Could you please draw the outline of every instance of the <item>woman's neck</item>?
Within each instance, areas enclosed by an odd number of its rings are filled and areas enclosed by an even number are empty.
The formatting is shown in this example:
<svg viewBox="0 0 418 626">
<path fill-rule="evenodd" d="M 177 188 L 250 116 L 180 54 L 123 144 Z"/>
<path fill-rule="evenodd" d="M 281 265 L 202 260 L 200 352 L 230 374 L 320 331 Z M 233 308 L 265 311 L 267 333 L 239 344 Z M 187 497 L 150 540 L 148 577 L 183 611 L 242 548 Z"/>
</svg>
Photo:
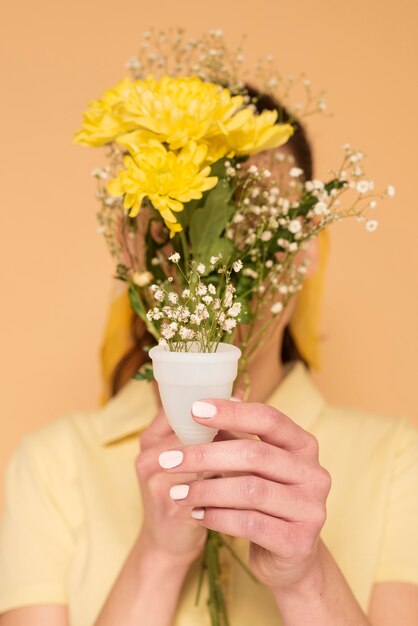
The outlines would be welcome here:
<svg viewBox="0 0 418 626">
<path fill-rule="evenodd" d="M 281 358 L 281 349 L 283 337 L 283 326 L 279 324 L 273 331 L 270 336 L 265 338 L 259 349 L 254 355 L 249 364 L 248 371 L 250 382 L 250 392 L 248 398 L 249 401 L 260 402 L 266 402 L 281 381 L 285 375 L 285 368 Z M 238 390 L 243 385 L 238 383 Z"/>
</svg>

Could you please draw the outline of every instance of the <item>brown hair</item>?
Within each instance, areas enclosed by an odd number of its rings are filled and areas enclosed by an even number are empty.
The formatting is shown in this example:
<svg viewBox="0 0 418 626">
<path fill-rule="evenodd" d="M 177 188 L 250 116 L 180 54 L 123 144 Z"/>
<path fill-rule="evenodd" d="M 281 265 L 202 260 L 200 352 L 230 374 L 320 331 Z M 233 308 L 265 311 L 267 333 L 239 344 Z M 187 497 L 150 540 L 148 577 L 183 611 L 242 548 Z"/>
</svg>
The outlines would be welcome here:
<svg viewBox="0 0 418 626">
<path fill-rule="evenodd" d="M 132 346 L 119 361 L 112 374 L 111 395 L 114 396 L 129 380 L 144 363 L 149 361 L 148 355 L 144 348 L 155 344 L 155 340 L 147 331 L 144 324 L 137 315 L 132 314 L 130 331 L 132 342 Z M 286 145 L 295 158 L 295 162 L 304 172 L 305 180 L 311 180 L 313 173 L 313 158 L 311 146 L 304 128 L 302 124 L 292 118 L 295 132 Z M 279 114 L 279 122 L 284 123 L 291 120 L 290 113 L 271 96 L 267 94 L 262 94 L 257 90 L 248 84 L 245 89 L 253 101 L 258 112 L 265 110 L 277 110 Z M 308 368 L 309 365 L 300 353 L 292 336 L 289 326 L 285 326 L 281 349 L 281 359 L 283 363 L 295 360 L 302 360 Z"/>
</svg>

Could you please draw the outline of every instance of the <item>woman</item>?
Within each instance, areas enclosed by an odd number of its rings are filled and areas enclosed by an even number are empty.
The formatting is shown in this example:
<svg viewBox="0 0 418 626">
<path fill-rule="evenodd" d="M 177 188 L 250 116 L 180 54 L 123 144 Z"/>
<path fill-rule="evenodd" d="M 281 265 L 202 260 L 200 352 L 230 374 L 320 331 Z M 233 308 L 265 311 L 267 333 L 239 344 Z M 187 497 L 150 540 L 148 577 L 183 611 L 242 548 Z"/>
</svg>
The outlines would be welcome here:
<svg viewBox="0 0 418 626">
<path fill-rule="evenodd" d="M 230 534 L 233 547 L 245 559 L 249 547 L 249 566 L 259 582 L 258 586 L 225 554 L 223 568 L 231 624 L 270 626 L 357 626 L 416 625 L 418 618 L 418 537 L 415 531 L 418 515 L 418 433 L 408 422 L 326 405 L 294 343 L 289 328 L 300 302 L 293 298 L 274 333 L 250 366 L 252 389 L 249 402 L 204 398 L 192 406 L 194 420 L 222 430 L 212 444 L 183 447 L 171 430 L 160 408 L 155 386 L 130 379 L 142 354 L 136 345 L 113 372 L 113 399 L 98 411 L 66 416 L 26 437 L 13 456 L 7 473 L 6 506 L 0 537 L 0 626 L 94 626 L 182 626 L 209 623 L 203 602 L 195 606 L 196 581 L 207 528 Z M 301 126 L 288 145 L 309 179 L 312 158 Z M 320 250 L 313 241 L 309 249 L 313 274 Z M 124 328 L 117 326 L 118 346 L 122 345 Z M 264 101 L 259 106 L 270 108 L 271 103 Z M 203 471 L 205 479 L 196 480 Z"/>
</svg>

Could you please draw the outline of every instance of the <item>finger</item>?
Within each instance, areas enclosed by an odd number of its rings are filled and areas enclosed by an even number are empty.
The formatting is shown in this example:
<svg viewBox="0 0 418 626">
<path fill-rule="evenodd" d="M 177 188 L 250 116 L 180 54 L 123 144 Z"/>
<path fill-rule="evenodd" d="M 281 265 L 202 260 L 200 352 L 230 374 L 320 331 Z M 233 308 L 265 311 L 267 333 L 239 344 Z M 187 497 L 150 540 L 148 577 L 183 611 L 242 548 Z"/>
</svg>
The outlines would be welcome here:
<svg viewBox="0 0 418 626">
<path fill-rule="evenodd" d="M 135 460 L 135 466 L 137 474 L 141 481 L 141 482 L 148 481 L 150 477 L 158 473 L 168 477 L 167 485 L 172 485 L 182 481 L 186 482 L 189 484 L 196 480 L 197 473 L 193 472 L 170 474 L 164 471 L 161 467 L 158 461 L 158 457 L 162 446 L 160 448 L 156 447 L 142 451 L 137 456 Z M 206 478 L 211 478 L 219 475 L 218 471 L 204 473 Z"/>
<path fill-rule="evenodd" d="M 306 482 L 312 470 L 313 464 L 309 460 L 279 448 L 258 440 L 241 440 L 223 441 L 197 445 L 179 446 L 174 449 L 164 451 L 159 457 L 159 462 L 162 468 L 172 473 L 183 472 L 205 472 L 212 471 L 220 473 L 229 472 L 244 472 L 258 475 L 274 481 L 292 484 Z"/>
<path fill-rule="evenodd" d="M 317 453 L 317 443 L 315 438 L 283 413 L 271 406 L 260 403 L 235 402 L 226 400 L 214 399 L 207 399 L 200 401 L 194 402 L 192 406 L 192 415 L 197 422 L 222 430 L 228 430 L 236 432 L 250 433 L 258 436 L 264 441 L 291 451 L 310 450 Z"/>
<path fill-rule="evenodd" d="M 292 548 L 297 531 L 298 524 L 276 518 L 257 511 L 214 508 L 194 509 L 191 516 L 205 527 L 231 536 L 244 538 L 275 554 L 279 554 L 283 558 L 292 557 Z"/>
<path fill-rule="evenodd" d="M 174 433 L 171 434 L 158 441 L 154 441 L 153 445 L 147 447 L 141 446 L 140 451 L 135 461 L 137 469 L 140 467 L 144 475 L 150 475 L 158 471 L 161 471 L 161 467 L 158 462 L 159 454 L 168 448 L 178 446 L 180 442 Z"/>
<path fill-rule="evenodd" d="M 303 492 L 292 487 L 251 475 L 244 476 L 199 480 L 189 484 L 176 484 L 170 490 L 170 496 L 180 506 L 203 508 L 209 507 L 254 510 L 289 521 L 303 521 L 322 515 L 325 506 L 322 502 L 309 500 Z"/>
<path fill-rule="evenodd" d="M 235 391 L 233 396 L 231 398 L 232 401 L 242 401 L 244 397 L 244 389 L 240 388 Z"/>
<path fill-rule="evenodd" d="M 142 449 L 148 448 L 154 446 L 156 442 L 160 441 L 163 438 L 173 434 L 173 431 L 162 408 L 160 408 L 156 416 L 150 424 L 140 435 L 140 441 Z"/>
</svg>

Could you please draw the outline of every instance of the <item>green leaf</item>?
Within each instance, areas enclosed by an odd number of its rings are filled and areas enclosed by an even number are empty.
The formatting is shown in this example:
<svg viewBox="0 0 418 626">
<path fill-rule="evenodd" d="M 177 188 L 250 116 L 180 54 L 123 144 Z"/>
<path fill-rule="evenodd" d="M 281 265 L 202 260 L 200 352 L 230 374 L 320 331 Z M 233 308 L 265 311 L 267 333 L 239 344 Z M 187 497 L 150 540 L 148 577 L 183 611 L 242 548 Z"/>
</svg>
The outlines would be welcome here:
<svg viewBox="0 0 418 626">
<path fill-rule="evenodd" d="M 145 363 L 133 376 L 132 378 L 136 380 L 145 380 L 149 382 L 150 382 L 154 379 L 153 368 L 152 364 L 148 363 Z"/>
<path fill-rule="evenodd" d="M 142 302 L 138 293 L 137 289 L 131 284 L 128 292 L 129 298 L 132 308 L 137 315 L 143 319 L 145 315 L 145 311 Z"/>
<path fill-rule="evenodd" d="M 196 209 L 204 204 L 204 200 L 200 199 L 201 200 L 192 200 L 184 204 L 184 210 L 180 212 L 176 213 L 176 217 L 177 221 L 181 224 L 185 231 L 189 226 L 192 218 Z"/>
<path fill-rule="evenodd" d="M 212 256 L 216 256 L 222 253 L 222 259 L 224 263 L 228 265 L 230 261 L 232 255 L 235 249 L 233 244 L 231 240 L 224 238 L 218 238 L 213 241 L 207 250 L 205 259 L 202 259 L 203 262 L 208 264 L 209 261 Z M 205 274 L 207 276 L 210 272 L 209 266 Z"/>
<path fill-rule="evenodd" d="M 235 209 L 234 205 L 229 204 L 233 191 L 228 183 L 225 179 L 220 179 L 217 186 L 208 193 L 204 206 L 195 210 L 191 220 L 189 232 L 191 245 L 194 258 L 206 264 L 211 256 L 219 251 L 216 248 L 223 246 L 225 253 L 229 253 L 230 243 L 219 243 L 227 241 L 221 236 Z"/>
<path fill-rule="evenodd" d="M 241 311 L 239 316 L 240 320 L 240 324 L 245 324 L 251 322 L 254 318 L 254 316 L 250 309 L 248 301 L 248 298 L 237 298 L 236 302 L 237 301 L 241 303 Z"/>
</svg>

